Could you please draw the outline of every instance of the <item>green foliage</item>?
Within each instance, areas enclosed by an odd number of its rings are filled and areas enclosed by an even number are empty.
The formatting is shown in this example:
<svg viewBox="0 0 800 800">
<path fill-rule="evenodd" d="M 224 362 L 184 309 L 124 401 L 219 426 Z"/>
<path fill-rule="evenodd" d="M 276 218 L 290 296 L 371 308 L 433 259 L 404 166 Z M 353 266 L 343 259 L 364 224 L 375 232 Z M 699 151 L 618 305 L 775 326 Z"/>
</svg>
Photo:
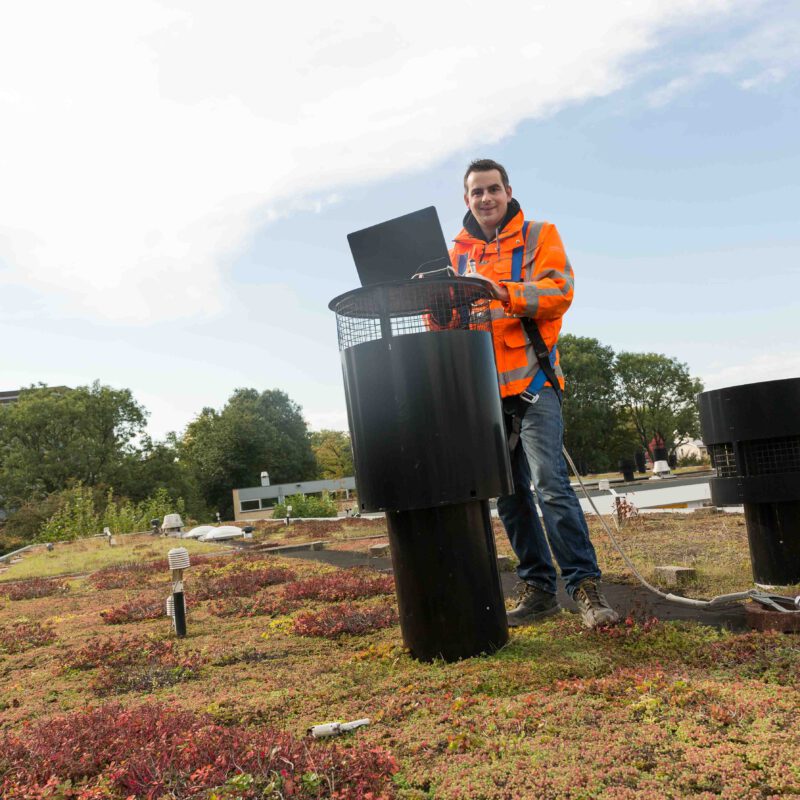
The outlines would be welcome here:
<svg viewBox="0 0 800 800">
<path fill-rule="evenodd" d="M 206 407 L 187 428 L 182 444 L 181 452 L 194 476 L 204 501 L 224 516 L 231 517 L 233 512 L 231 491 L 235 488 L 255 485 L 262 470 L 267 470 L 273 483 L 295 482 L 316 478 L 317 468 L 306 424 L 299 406 L 280 390 L 271 390 L 260 393 L 253 389 L 237 389 L 221 412 Z"/>
<path fill-rule="evenodd" d="M 164 489 L 157 490 L 153 496 L 135 504 L 126 498 L 115 501 L 112 488 L 107 491 L 104 508 L 98 508 L 94 491 L 90 488 L 79 484 L 60 493 L 61 502 L 57 511 L 41 526 L 37 537 L 39 541 L 51 542 L 72 540 L 101 533 L 104 527 L 108 527 L 114 534 L 149 530 L 151 519 L 162 518 L 169 513 L 185 513 L 183 499 L 173 500 Z"/>
<path fill-rule="evenodd" d="M 62 490 L 77 482 L 90 486 L 112 483 L 113 477 L 126 455 L 134 449 L 133 442 L 144 430 L 146 412 L 133 398 L 129 389 L 117 390 L 95 381 L 92 385 L 71 389 L 34 386 L 22 391 L 18 402 L 0 407 L 0 450 L 3 454 L 0 470 L 0 496 L 7 505 L 15 506 L 29 500 Z"/>
<path fill-rule="evenodd" d="M 704 457 L 690 452 L 689 454 L 679 457 L 677 461 L 677 466 L 680 467 L 706 466 L 710 466 L 710 458 L 707 456 Z"/>
<path fill-rule="evenodd" d="M 173 501 L 165 488 L 158 488 L 152 496 L 135 503 L 126 498 L 114 501 L 112 489 L 108 491 L 107 503 L 103 517 L 103 527 L 108 526 L 113 533 L 123 533 L 145 531 L 150 528 L 150 521 L 157 518 L 162 519 L 167 514 L 172 513 L 185 514 L 185 504 L 182 498 Z"/>
<path fill-rule="evenodd" d="M 162 441 L 154 441 L 148 436 L 142 437 L 139 448 L 127 454 L 116 472 L 113 485 L 118 495 L 130 498 L 133 502 L 139 502 L 154 495 L 160 490 L 164 490 L 171 496 L 185 498 L 187 512 L 196 519 L 211 519 L 213 515 L 202 499 L 197 481 L 189 463 L 183 455 L 181 444 L 173 432 Z"/>
<path fill-rule="evenodd" d="M 350 438 L 347 432 L 326 429 L 311 433 L 311 446 L 317 462 L 320 479 L 334 479 L 352 476 L 354 472 L 353 459 Z"/>
<path fill-rule="evenodd" d="M 566 334 L 559 341 L 560 362 L 565 374 L 567 385 L 563 406 L 565 444 L 581 473 L 616 470 L 620 456 L 629 457 L 633 452 L 635 440 L 621 417 L 616 401 L 614 365 L 614 353 L 611 348 L 600 343 L 597 339 Z"/>
<path fill-rule="evenodd" d="M 53 516 L 63 504 L 63 497 L 61 493 L 55 493 L 39 500 L 26 502 L 7 518 L 0 527 L 0 552 L 7 553 L 25 546 L 35 540 L 39 531 L 49 518 Z"/>
<path fill-rule="evenodd" d="M 63 503 L 57 512 L 43 524 L 39 532 L 38 539 L 46 542 L 65 541 L 95 534 L 102 532 L 101 518 L 96 509 L 93 491 L 88 487 L 80 484 L 62 492 Z"/>
<path fill-rule="evenodd" d="M 338 513 L 337 505 L 327 492 L 323 492 L 321 496 L 296 494 L 288 497 L 286 501 L 273 507 L 273 518 L 285 518 L 287 514 L 287 506 L 292 505 L 291 517 L 336 517 Z"/>
<path fill-rule="evenodd" d="M 674 358 L 654 353 L 630 353 L 624 352 L 617 355 L 615 365 L 617 391 L 623 415 L 634 427 L 642 447 L 647 449 L 651 440 L 661 436 L 671 455 L 677 447 L 699 435 L 699 416 L 696 395 L 703 390 L 703 382 L 690 376 L 688 366 Z"/>
<path fill-rule="evenodd" d="M 688 367 L 673 358 L 653 353 L 616 353 L 596 339 L 565 334 L 558 343 L 567 384 L 563 408 L 566 446 L 581 472 L 599 472 L 617 470 L 619 458 L 631 458 L 636 450 L 646 449 L 657 433 L 663 438 L 670 452 L 700 433 L 696 394 L 702 390 L 702 382 L 689 376 Z"/>
</svg>

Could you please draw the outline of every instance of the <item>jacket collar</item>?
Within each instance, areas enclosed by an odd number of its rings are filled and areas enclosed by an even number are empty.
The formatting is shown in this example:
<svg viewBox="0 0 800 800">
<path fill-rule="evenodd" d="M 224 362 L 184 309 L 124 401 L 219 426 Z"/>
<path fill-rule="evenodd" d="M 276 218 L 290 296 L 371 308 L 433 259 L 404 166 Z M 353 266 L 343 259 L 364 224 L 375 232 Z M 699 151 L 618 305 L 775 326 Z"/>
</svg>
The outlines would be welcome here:
<svg viewBox="0 0 800 800">
<path fill-rule="evenodd" d="M 524 217 L 519 202 L 513 197 L 509 202 L 506 214 L 496 234 L 497 238 L 517 232 L 521 229 L 524 221 Z M 494 240 L 486 237 L 479 224 L 470 210 L 468 210 L 464 217 L 463 222 L 464 229 L 457 239 L 466 238 L 461 235 L 465 232 L 470 238 L 485 242 Z"/>
</svg>

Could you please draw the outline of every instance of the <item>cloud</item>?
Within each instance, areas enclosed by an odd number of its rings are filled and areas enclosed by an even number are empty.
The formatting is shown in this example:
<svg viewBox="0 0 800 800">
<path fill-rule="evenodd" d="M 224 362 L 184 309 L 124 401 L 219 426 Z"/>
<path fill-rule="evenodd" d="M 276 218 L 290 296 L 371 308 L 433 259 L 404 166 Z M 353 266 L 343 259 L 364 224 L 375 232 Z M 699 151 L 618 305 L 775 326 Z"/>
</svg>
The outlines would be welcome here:
<svg viewBox="0 0 800 800">
<path fill-rule="evenodd" d="M 678 96 L 697 87 L 710 78 L 728 78 L 743 90 L 761 89 L 781 82 L 800 68 L 800 51 L 796 46 L 800 33 L 800 21 L 791 9 L 779 2 L 743 4 L 744 18 L 738 21 L 747 25 L 747 31 L 744 35 L 721 37 L 724 43 L 687 58 L 680 74 L 649 93 L 648 102 L 651 107 L 661 107 L 671 102 Z M 766 6 L 769 12 L 764 20 L 758 20 L 757 15 L 766 11 L 762 6 Z M 674 69 L 672 62 L 668 68 Z"/>
<path fill-rule="evenodd" d="M 568 105 L 613 92 L 633 79 L 630 63 L 656 48 L 661 32 L 732 11 L 737 3 L 644 0 L 634 3 L 509 3 L 500 15 L 487 15 L 486 4 L 466 1 L 435 4 L 411 0 L 383 16 L 375 4 L 345 0 L 336 3 L 184 2 L 123 4 L 81 0 L 73 3 L 15 4 L 5 10 L 0 33 L 0 257 L 0 289 L 34 292 L 38 313 L 88 315 L 144 323 L 160 317 L 215 313 L 227 305 L 225 269 L 260 226 L 300 208 L 320 208 L 348 186 L 423 168 L 465 148 L 507 137 L 522 120 L 551 114 Z"/>
<path fill-rule="evenodd" d="M 312 430 L 348 430 L 347 412 L 343 409 L 339 410 L 317 410 L 303 408 L 303 415 Z"/>
<path fill-rule="evenodd" d="M 787 77 L 788 73 L 786 69 L 782 67 L 771 67 L 750 78 L 740 80 L 738 85 L 744 90 L 759 89 L 782 82 Z"/>
<path fill-rule="evenodd" d="M 782 350 L 758 355 L 746 362 L 721 368 L 703 376 L 704 385 L 706 390 L 715 389 L 749 383 L 790 378 L 800 378 L 800 351 Z"/>
</svg>

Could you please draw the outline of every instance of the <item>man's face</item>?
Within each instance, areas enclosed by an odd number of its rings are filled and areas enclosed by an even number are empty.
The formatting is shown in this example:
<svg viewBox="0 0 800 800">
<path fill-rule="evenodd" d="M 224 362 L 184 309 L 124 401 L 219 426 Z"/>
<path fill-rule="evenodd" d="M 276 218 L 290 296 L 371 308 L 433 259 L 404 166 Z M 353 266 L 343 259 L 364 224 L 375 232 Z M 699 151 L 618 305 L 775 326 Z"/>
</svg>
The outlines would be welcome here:
<svg viewBox="0 0 800 800">
<path fill-rule="evenodd" d="M 499 170 L 488 171 L 475 171 L 470 173 L 467 179 L 465 202 L 483 230 L 488 233 L 496 230 L 506 215 L 508 204 L 512 197 L 511 187 L 504 187 Z"/>
</svg>

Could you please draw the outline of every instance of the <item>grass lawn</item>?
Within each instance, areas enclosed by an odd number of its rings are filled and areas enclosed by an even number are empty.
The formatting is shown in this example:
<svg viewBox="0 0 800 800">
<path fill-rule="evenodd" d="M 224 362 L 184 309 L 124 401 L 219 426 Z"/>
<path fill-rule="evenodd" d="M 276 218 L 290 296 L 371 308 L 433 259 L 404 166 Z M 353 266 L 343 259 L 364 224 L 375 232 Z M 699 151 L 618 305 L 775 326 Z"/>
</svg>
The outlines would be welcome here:
<svg viewBox="0 0 800 800">
<path fill-rule="evenodd" d="M 0 582 L 39 577 L 87 573 L 116 564 L 161 558 L 166 572 L 166 554 L 171 548 L 185 546 L 191 553 L 219 553 L 221 544 L 203 543 L 192 540 L 181 540 L 165 537 L 155 537 L 149 534 L 116 535 L 117 546 L 111 548 L 104 537 L 96 537 L 65 543 L 56 543 L 52 551 L 48 551 L 44 545 L 23 553 L 20 562 L 11 565 L 0 576 Z"/>
<path fill-rule="evenodd" d="M 55 548 L 66 573 L 84 573 L 80 578 L 16 581 L 0 590 L 0 797 L 86 800 L 138 798 L 265 798 L 536 799 L 723 798 L 754 800 L 800 797 L 800 740 L 796 734 L 800 697 L 800 636 L 754 632 L 733 633 L 692 623 L 637 619 L 597 633 L 582 630 L 578 618 L 565 612 L 538 625 L 515 630 L 502 652 L 453 663 L 416 663 L 403 649 L 389 576 L 366 570 L 340 570 L 315 562 L 265 555 L 203 555 L 192 547 L 193 565 L 186 575 L 189 637 L 175 640 L 162 606 L 170 588 L 163 555 L 176 541 L 145 538 L 118 548 L 82 542 Z M 683 563 L 698 568 L 697 590 L 706 595 L 750 586 L 745 529 L 736 515 L 654 515 L 629 521 L 621 530 L 624 546 L 646 573 L 657 563 Z M 381 533 L 382 525 L 357 520 L 308 536 L 312 523 L 299 523 L 282 538 L 330 539 L 354 547 L 353 537 Z M 312 740 L 305 735 L 309 725 L 365 717 L 372 723 L 338 739 Z M 606 578 L 625 580 L 619 561 L 592 531 Z M 55 572 L 39 554 L 15 565 L 4 577 L 27 562 Z M 88 545 L 108 556 L 128 549 L 115 566 Z M 258 535 L 271 542 L 280 532 L 263 529 Z"/>
</svg>

